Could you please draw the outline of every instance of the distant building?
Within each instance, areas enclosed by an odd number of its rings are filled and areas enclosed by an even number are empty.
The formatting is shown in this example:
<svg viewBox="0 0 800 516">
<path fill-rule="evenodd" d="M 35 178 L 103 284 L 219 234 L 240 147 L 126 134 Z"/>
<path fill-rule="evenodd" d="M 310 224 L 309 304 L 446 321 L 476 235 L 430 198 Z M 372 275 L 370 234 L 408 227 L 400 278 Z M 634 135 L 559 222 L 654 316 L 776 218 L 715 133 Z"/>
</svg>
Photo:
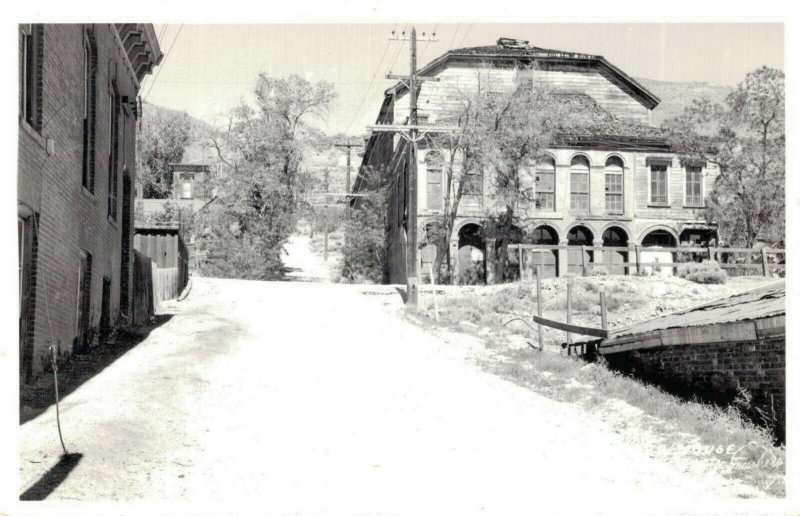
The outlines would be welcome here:
<svg viewBox="0 0 800 516">
<path fill-rule="evenodd" d="M 114 325 L 119 319 L 129 317 L 132 299 L 133 237 L 133 204 L 135 176 L 135 138 L 140 104 L 138 100 L 140 82 L 163 58 L 152 24 L 24 24 L 19 26 L 19 83 L 18 182 L 20 377 L 27 381 L 46 364 L 48 346 L 53 342 L 62 353 L 86 351 L 95 335 Z"/>
<path fill-rule="evenodd" d="M 683 162 L 656 129 L 649 125 L 651 111 L 659 104 L 659 99 L 631 77 L 600 56 L 538 48 L 522 42 L 500 38 L 497 45 L 449 50 L 420 69 L 419 74 L 437 79 L 421 82 L 417 106 L 420 124 L 450 124 L 461 107 L 458 95 L 477 89 L 478 81 L 486 80 L 492 92 L 510 91 L 518 69 L 535 65 L 534 77 L 558 92 L 571 107 L 604 122 L 605 134 L 561 134 L 549 147 L 546 158 L 529 162 L 535 202 L 519 211 L 526 212 L 521 221 L 530 231 L 520 230 L 513 243 L 575 246 L 575 250 L 544 250 L 535 254 L 546 275 L 560 275 L 576 270 L 582 260 L 619 263 L 627 261 L 627 252 L 613 251 L 583 253 L 580 246 L 676 246 L 680 243 L 714 243 L 717 228 L 707 220 L 704 200 L 719 172 L 714 164 L 701 161 Z M 499 280 L 494 273 L 499 240 L 486 225 L 488 215 L 501 213 L 503 206 L 487 192 L 492 180 L 489 173 L 464 174 L 464 193 L 453 233 L 449 235 L 451 260 L 455 263 L 455 277 L 479 265 L 488 284 Z M 406 142 L 394 134 L 377 132 L 370 137 L 354 191 L 362 187 L 366 169 L 384 170 L 400 178 L 392 183 L 387 214 L 388 282 L 401 284 L 406 278 L 406 249 L 408 216 Z M 417 170 L 418 235 L 423 246 L 426 227 L 441 217 L 446 192 L 443 182 L 445 157 L 422 139 L 419 143 Z M 402 81 L 386 91 L 377 124 L 407 124 L 409 109 L 408 86 Z M 435 249 L 431 245 L 420 252 L 423 263 L 435 260 Z"/>
</svg>

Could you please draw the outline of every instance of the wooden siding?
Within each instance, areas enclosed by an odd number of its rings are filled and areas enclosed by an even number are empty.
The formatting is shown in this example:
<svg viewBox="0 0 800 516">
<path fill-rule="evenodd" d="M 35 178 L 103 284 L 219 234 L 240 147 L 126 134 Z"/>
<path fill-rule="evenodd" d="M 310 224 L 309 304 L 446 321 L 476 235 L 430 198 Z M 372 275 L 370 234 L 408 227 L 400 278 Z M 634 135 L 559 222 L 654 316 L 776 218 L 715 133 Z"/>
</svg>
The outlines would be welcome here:
<svg viewBox="0 0 800 516">
<path fill-rule="evenodd" d="M 451 63 L 436 75 L 440 81 L 423 82 L 420 88 L 418 111 L 421 116 L 428 116 L 431 123 L 459 112 L 461 105 L 459 100 L 477 90 L 479 83 L 490 91 L 509 91 L 513 85 L 517 70 L 512 68 L 493 68 L 480 65 L 469 66 L 462 63 Z M 555 70 L 538 71 L 534 72 L 544 83 L 558 90 L 586 94 L 596 101 L 603 109 L 621 118 L 648 124 L 650 111 L 631 95 L 594 69 L 563 71 Z M 408 116 L 409 99 L 407 94 L 401 94 L 397 99 L 395 105 L 394 119 L 401 122 Z"/>
</svg>

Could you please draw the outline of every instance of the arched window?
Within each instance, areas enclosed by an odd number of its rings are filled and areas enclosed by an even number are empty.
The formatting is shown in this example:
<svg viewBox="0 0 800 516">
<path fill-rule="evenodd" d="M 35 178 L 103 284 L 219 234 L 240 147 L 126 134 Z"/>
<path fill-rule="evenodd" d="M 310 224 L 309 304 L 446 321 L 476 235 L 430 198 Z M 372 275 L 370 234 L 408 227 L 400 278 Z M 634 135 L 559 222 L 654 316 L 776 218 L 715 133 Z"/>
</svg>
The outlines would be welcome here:
<svg viewBox="0 0 800 516">
<path fill-rule="evenodd" d="M 570 206 L 572 210 L 584 211 L 588 212 L 590 208 L 589 185 L 589 175 L 590 167 L 588 159 L 584 156 L 578 155 L 571 160 L 570 183 Z"/>
<path fill-rule="evenodd" d="M 606 160 L 605 167 L 605 208 L 607 214 L 620 215 L 624 213 L 623 192 L 623 174 L 624 166 L 622 160 L 617 156 L 611 156 Z"/>
<path fill-rule="evenodd" d="M 428 209 L 438 210 L 442 209 L 443 200 L 442 193 L 442 180 L 443 158 L 438 152 L 428 152 L 425 157 L 427 181 L 427 205 Z"/>
<path fill-rule="evenodd" d="M 535 172 L 535 190 L 534 197 L 536 209 L 544 211 L 555 211 L 555 160 L 551 157 L 547 156 L 537 162 Z"/>
</svg>

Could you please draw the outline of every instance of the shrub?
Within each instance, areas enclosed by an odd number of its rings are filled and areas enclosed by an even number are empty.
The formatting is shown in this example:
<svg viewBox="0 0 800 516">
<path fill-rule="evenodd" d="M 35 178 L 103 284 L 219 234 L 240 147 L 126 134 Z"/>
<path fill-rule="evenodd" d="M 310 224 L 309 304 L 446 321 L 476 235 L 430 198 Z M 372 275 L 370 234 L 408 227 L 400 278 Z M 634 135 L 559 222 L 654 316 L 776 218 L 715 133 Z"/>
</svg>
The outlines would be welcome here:
<svg viewBox="0 0 800 516">
<path fill-rule="evenodd" d="M 718 262 L 714 261 L 705 260 L 701 263 L 694 262 L 682 264 L 678 267 L 677 275 L 682 278 L 698 283 L 705 284 L 724 284 L 727 280 L 727 274 L 720 266 Z"/>
</svg>

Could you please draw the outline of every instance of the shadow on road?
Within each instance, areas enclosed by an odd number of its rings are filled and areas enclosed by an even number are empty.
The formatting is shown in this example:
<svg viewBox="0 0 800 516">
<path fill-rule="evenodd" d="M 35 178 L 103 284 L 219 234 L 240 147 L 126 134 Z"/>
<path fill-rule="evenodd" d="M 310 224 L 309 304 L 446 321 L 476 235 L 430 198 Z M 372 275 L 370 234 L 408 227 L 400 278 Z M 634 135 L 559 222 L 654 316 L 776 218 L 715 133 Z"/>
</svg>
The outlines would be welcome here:
<svg viewBox="0 0 800 516">
<path fill-rule="evenodd" d="M 52 468 L 32 486 L 19 496 L 21 501 L 40 501 L 45 499 L 66 479 L 82 458 L 84 454 L 76 453 L 69 453 L 62 456 L 58 463 Z"/>
<path fill-rule="evenodd" d="M 172 315 L 157 315 L 155 323 L 145 327 L 139 327 L 121 332 L 115 342 L 102 344 L 92 348 L 84 353 L 70 355 L 65 363 L 59 365 L 58 373 L 59 395 L 62 400 L 84 383 L 98 374 L 130 350 L 146 339 L 150 332 L 170 320 Z M 38 416 L 54 403 L 55 399 L 52 369 L 47 367 L 32 383 L 20 384 L 20 425 Z"/>
</svg>

